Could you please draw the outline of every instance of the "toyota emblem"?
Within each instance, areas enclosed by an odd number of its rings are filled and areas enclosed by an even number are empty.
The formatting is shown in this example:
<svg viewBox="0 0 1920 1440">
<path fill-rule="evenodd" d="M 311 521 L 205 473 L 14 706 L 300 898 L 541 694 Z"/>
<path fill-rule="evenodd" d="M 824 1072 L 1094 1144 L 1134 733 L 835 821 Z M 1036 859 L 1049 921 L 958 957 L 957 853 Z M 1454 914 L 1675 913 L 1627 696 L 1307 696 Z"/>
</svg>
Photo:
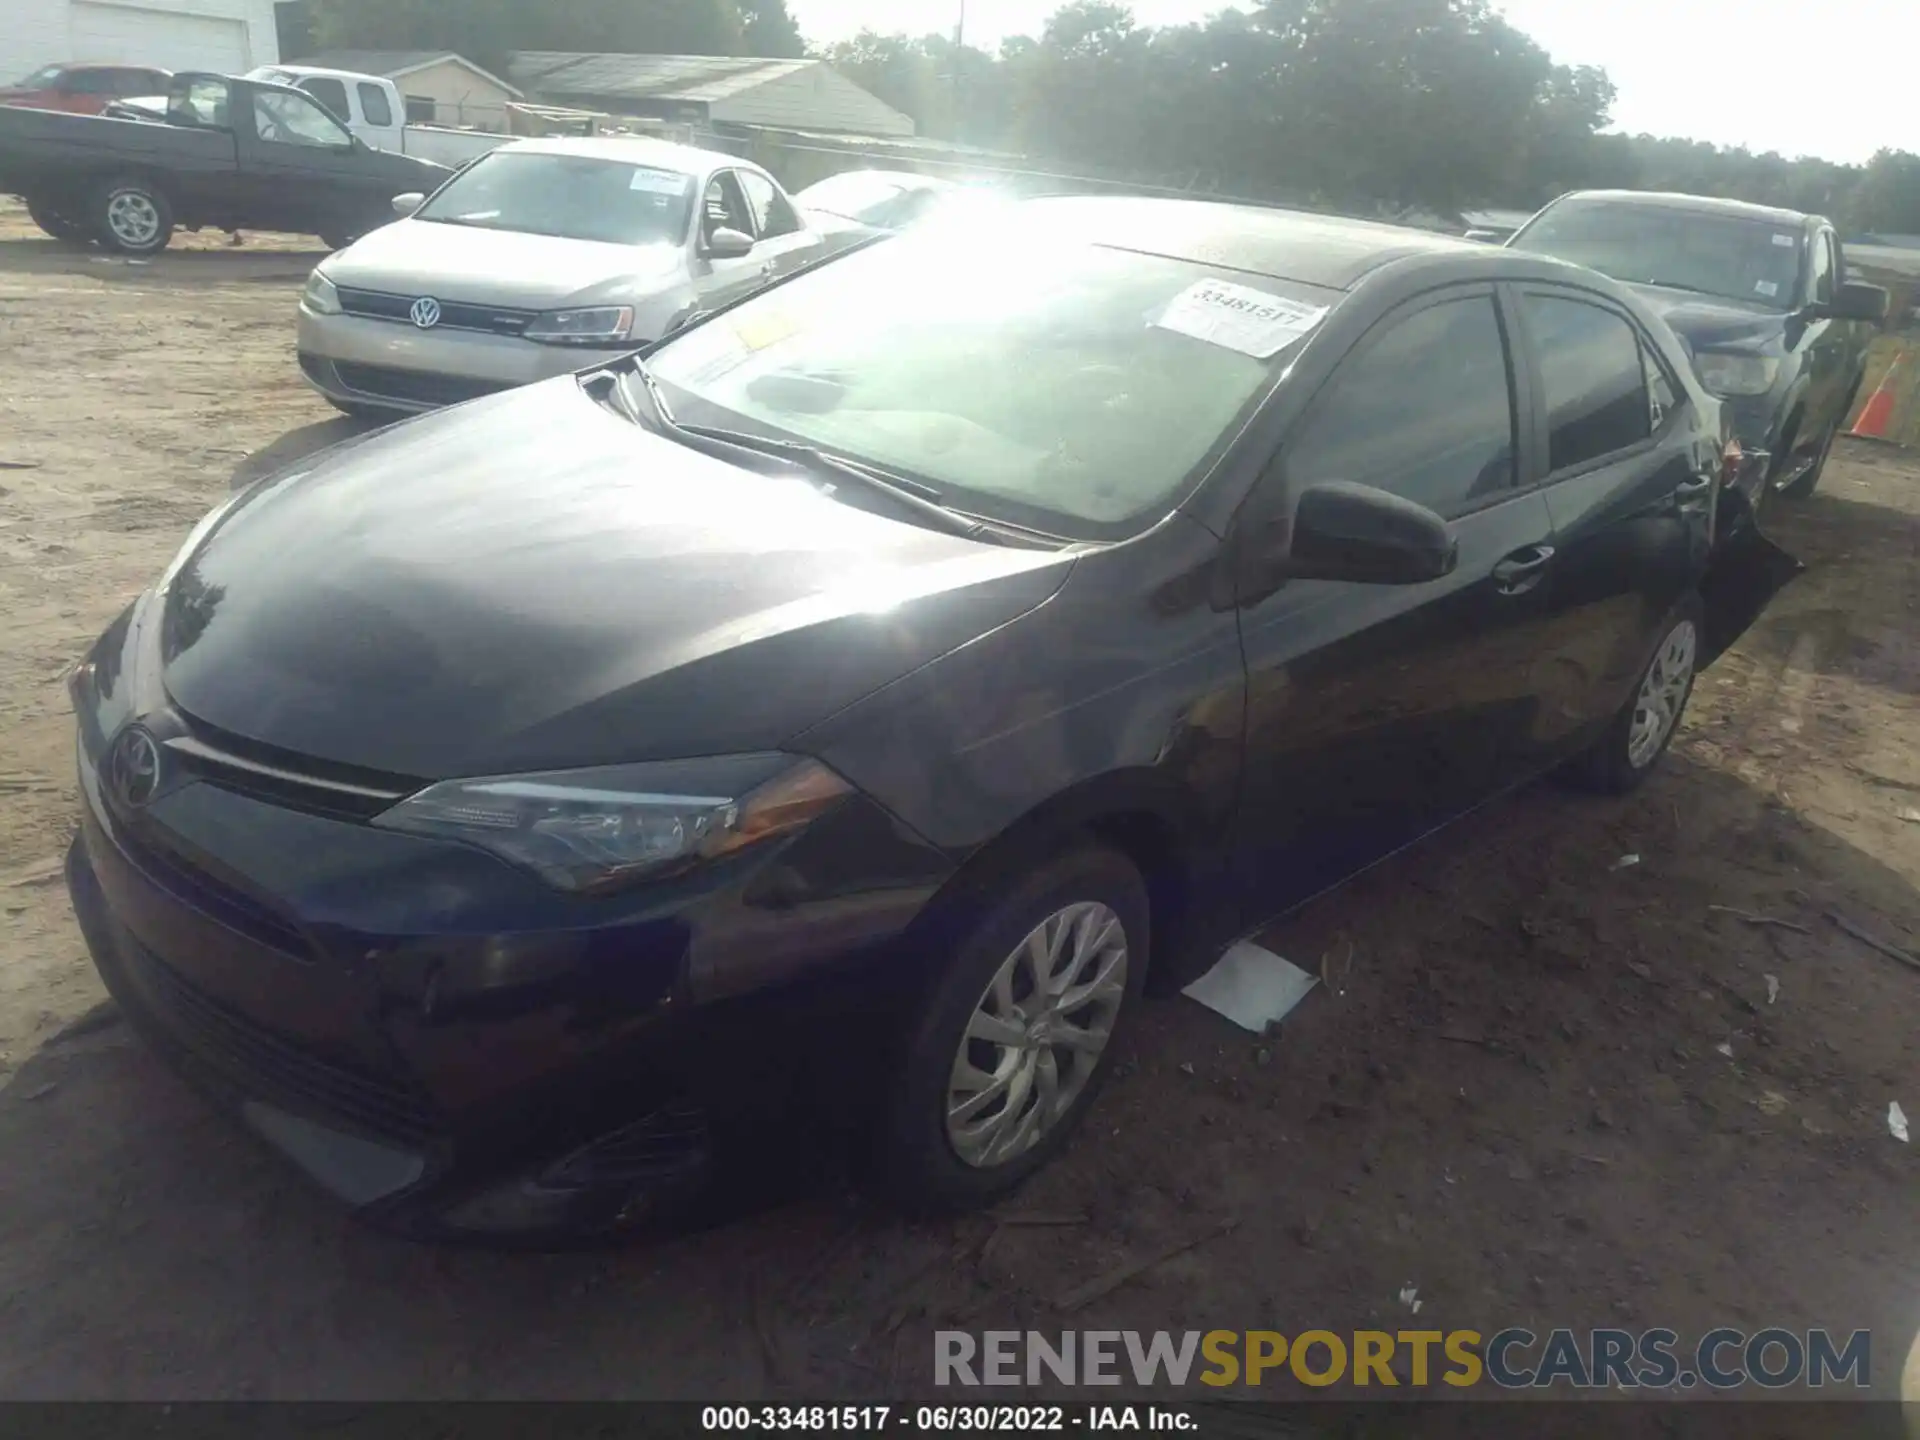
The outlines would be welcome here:
<svg viewBox="0 0 1920 1440">
<path fill-rule="evenodd" d="M 122 803 L 131 808 L 139 808 L 150 802 L 159 788 L 161 775 L 161 754 L 157 743 L 147 731 L 137 726 L 124 731 L 115 743 L 109 759 L 108 776 L 112 794 Z"/>
<path fill-rule="evenodd" d="M 432 297 L 424 296 L 417 299 L 410 308 L 410 318 L 415 326 L 422 329 L 430 329 L 440 323 L 442 313 L 440 303 Z"/>
</svg>

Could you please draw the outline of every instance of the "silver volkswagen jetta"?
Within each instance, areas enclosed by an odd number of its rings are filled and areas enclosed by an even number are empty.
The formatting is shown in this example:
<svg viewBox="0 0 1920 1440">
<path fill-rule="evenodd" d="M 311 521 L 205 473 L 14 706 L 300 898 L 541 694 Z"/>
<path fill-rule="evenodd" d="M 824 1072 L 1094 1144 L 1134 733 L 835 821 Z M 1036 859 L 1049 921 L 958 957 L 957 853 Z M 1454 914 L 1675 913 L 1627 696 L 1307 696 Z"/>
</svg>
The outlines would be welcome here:
<svg viewBox="0 0 1920 1440">
<path fill-rule="evenodd" d="M 397 196 L 402 218 L 324 260 L 312 273 L 300 303 L 298 357 L 307 379 L 336 406 L 351 413 L 415 412 L 569 372 L 652 341 L 697 309 L 720 304 L 811 258 L 821 237 L 770 175 L 737 157 L 637 137 L 514 141 L 476 160 L 430 197 Z"/>
</svg>

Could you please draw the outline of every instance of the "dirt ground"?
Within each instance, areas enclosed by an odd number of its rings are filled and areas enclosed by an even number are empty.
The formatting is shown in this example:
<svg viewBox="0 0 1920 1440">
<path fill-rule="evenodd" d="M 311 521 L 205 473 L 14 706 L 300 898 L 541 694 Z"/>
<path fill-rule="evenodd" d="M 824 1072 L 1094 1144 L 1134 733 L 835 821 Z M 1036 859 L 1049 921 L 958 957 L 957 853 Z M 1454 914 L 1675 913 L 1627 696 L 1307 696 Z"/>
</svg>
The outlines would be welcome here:
<svg viewBox="0 0 1920 1440">
<path fill-rule="evenodd" d="M 174 1080 L 104 1007 L 56 869 L 76 808 L 62 672 L 231 485 L 351 430 L 301 385 L 290 345 L 295 294 L 316 255 L 268 238 L 230 252 L 219 235 L 143 266 L 62 250 L 0 212 L 0 1072 L 0 1397 L 897 1397 L 929 1391 L 934 1328 L 1398 1328 L 1413 1319 L 1399 1292 L 1412 1285 L 1431 1328 L 1816 1325 L 1874 1332 L 1874 1391 L 1891 1396 L 1920 1320 L 1920 1153 L 1889 1135 L 1889 1101 L 1920 1122 L 1920 977 L 1841 931 L 1829 910 L 1904 948 L 1920 943 L 1920 459 L 1848 445 L 1811 503 L 1771 514 L 1768 528 L 1811 567 L 1703 683 L 1669 766 L 1634 798 L 1603 802 L 1540 786 L 1403 856 L 1268 934 L 1270 946 L 1331 976 L 1271 1040 L 1254 1040 L 1187 1000 L 1151 1004 L 1088 1128 L 1006 1211 L 1077 1218 L 1073 1225 L 900 1224 L 839 1183 L 701 1233 L 612 1252 L 543 1257 L 423 1248 L 366 1232 Z M 1068 1314 L 1057 1303 L 1076 1287 L 1191 1240 L 1199 1242 Z"/>
</svg>

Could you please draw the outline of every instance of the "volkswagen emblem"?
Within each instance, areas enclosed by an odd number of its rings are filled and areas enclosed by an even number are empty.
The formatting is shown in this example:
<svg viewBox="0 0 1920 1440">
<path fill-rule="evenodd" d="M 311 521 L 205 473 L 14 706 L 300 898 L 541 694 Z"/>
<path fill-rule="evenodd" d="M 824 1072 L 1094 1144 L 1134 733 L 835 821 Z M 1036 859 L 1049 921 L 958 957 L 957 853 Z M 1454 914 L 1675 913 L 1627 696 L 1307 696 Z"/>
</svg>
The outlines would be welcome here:
<svg viewBox="0 0 1920 1440">
<path fill-rule="evenodd" d="M 108 780 L 112 795 L 129 808 L 139 808 L 150 802 L 159 788 L 161 775 L 161 752 L 153 737 L 144 729 L 137 726 L 124 731 L 118 738 L 109 757 Z"/>
<path fill-rule="evenodd" d="M 420 329 L 430 329 L 440 323 L 442 313 L 440 303 L 432 297 L 424 296 L 417 299 L 412 305 L 409 313 L 413 324 Z"/>
</svg>

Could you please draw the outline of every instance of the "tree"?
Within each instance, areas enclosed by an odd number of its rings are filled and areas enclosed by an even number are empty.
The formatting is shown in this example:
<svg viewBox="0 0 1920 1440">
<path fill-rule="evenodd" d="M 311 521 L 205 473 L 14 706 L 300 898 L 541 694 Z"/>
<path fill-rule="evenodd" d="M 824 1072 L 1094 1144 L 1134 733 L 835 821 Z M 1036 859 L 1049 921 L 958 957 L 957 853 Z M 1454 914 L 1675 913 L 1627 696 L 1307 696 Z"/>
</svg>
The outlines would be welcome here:
<svg viewBox="0 0 1920 1440">
<path fill-rule="evenodd" d="M 779 58 L 799 58 L 807 54 L 807 47 L 785 0 L 736 0 L 743 26 L 745 52 L 752 55 Z"/>
</svg>

